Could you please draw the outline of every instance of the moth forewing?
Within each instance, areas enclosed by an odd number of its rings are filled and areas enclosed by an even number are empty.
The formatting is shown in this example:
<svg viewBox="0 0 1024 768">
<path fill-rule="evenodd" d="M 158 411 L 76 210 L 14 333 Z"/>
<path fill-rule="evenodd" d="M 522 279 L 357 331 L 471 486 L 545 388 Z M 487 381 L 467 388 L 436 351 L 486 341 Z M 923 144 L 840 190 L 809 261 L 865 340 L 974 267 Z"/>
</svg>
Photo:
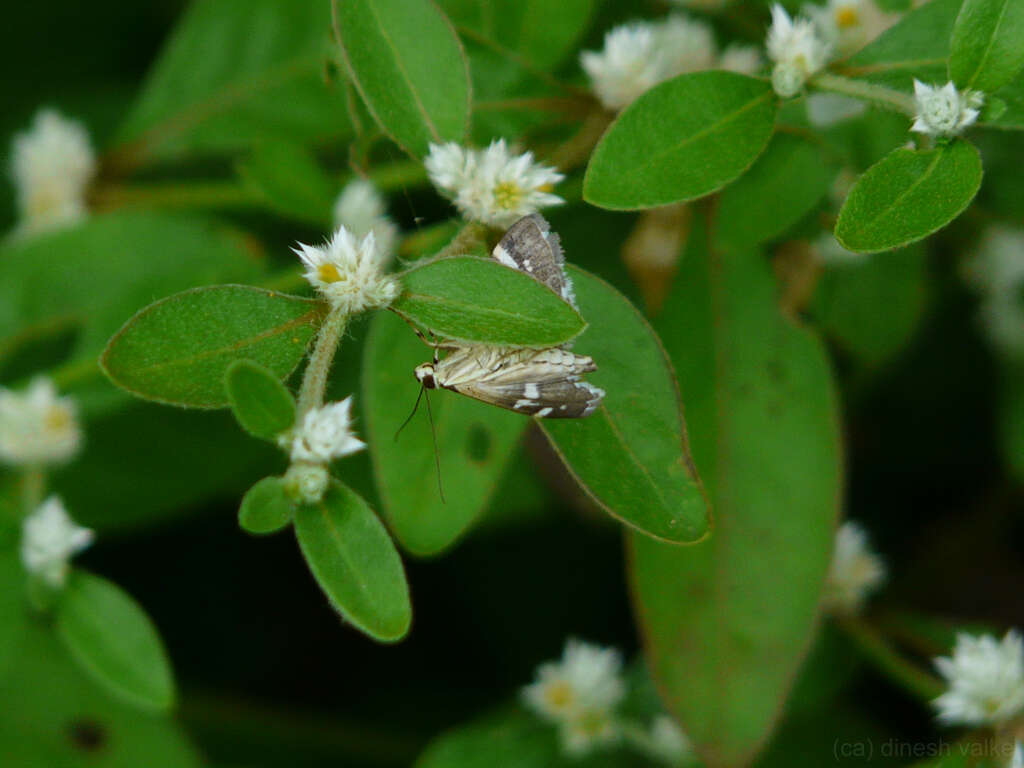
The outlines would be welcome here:
<svg viewBox="0 0 1024 768">
<path fill-rule="evenodd" d="M 546 285 L 574 307 L 576 303 L 572 285 L 564 270 L 565 259 L 559 236 L 550 229 L 550 224 L 539 214 L 532 214 L 520 219 L 512 225 L 492 251 L 492 257 L 498 262 L 526 273 Z"/>
</svg>

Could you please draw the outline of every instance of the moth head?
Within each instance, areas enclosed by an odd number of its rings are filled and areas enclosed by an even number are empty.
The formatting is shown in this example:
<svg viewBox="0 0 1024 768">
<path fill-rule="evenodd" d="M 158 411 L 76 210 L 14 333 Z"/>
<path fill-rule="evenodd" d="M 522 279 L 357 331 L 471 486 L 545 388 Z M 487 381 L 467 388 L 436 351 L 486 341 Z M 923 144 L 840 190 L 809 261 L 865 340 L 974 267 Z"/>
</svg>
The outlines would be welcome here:
<svg viewBox="0 0 1024 768">
<path fill-rule="evenodd" d="M 415 378 L 427 389 L 433 389 L 437 388 L 435 377 L 434 363 L 424 363 L 419 365 L 415 369 Z"/>
</svg>

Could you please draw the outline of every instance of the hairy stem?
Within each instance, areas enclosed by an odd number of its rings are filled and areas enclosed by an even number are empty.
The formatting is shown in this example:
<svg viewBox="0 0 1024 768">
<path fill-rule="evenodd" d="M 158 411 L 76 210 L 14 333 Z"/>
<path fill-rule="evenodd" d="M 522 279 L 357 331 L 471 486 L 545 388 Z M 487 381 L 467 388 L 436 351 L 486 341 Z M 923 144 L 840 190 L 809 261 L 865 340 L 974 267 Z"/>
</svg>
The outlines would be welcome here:
<svg viewBox="0 0 1024 768">
<path fill-rule="evenodd" d="M 317 335 L 313 350 L 304 373 L 299 395 L 297 409 L 297 422 L 301 420 L 309 411 L 323 405 L 326 388 L 332 363 L 348 318 L 347 314 L 335 307 L 326 317 Z"/>
<path fill-rule="evenodd" d="M 822 72 L 811 79 L 809 85 L 819 90 L 835 93 L 878 104 L 910 116 L 914 115 L 916 111 L 913 98 L 907 94 L 897 90 L 841 76 L 826 72 Z"/>
</svg>

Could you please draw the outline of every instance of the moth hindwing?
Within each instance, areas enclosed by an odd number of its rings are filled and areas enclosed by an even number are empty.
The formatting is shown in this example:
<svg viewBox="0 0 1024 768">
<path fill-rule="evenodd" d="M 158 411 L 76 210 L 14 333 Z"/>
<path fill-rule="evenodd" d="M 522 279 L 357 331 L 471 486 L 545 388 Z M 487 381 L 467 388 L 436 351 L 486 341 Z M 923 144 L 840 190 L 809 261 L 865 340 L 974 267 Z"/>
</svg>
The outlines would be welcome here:
<svg viewBox="0 0 1024 768">
<path fill-rule="evenodd" d="M 571 282 L 565 273 L 563 252 L 558 235 L 550 229 L 549 223 L 539 214 L 532 214 L 518 220 L 506 232 L 492 252 L 493 258 L 500 263 L 524 272 L 546 285 L 576 308 L 576 303 Z"/>
</svg>

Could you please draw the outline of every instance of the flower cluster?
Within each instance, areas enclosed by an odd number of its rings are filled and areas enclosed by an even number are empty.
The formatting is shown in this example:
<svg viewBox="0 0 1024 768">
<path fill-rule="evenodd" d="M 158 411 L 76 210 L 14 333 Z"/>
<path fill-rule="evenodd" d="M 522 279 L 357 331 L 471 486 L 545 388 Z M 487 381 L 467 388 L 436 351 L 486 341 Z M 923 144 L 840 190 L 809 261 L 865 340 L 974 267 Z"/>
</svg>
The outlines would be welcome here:
<svg viewBox="0 0 1024 768">
<path fill-rule="evenodd" d="M 947 724 L 960 724 L 973 726 L 1001 724 L 1024 711 L 1024 644 L 1019 634 L 1011 629 L 1001 642 L 991 635 L 976 637 L 965 634 L 958 634 L 952 657 L 940 657 L 935 660 L 936 667 L 947 682 L 949 689 L 933 702 L 938 711 L 938 719 Z"/>
<path fill-rule="evenodd" d="M 981 295 L 980 318 L 991 340 L 1000 350 L 1013 357 L 1024 359 L 1024 231 L 1002 227 L 991 227 L 982 239 L 978 252 L 966 263 L 965 276 Z"/>
<path fill-rule="evenodd" d="M 581 65 L 591 80 L 592 89 L 604 106 L 613 110 L 622 109 L 656 84 L 683 73 L 718 68 L 751 74 L 760 69 L 761 59 L 758 50 L 751 46 L 731 45 L 719 55 L 712 30 L 708 24 L 678 13 L 656 22 L 639 21 L 615 27 L 606 34 L 602 51 L 582 51 L 580 58 Z"/>
<path fill-rule="evenodd" d="M 299 426 L 290 437 L 290 449 L 292 461 L 324 464 L 334 459 L 357 452 L 365 448 L 365 444 L 353 434 L 351 413 L 352 396 L 341 401 L 327 404 L 319 408 L 314 408 L 307 412 Z"/>
<path fill-rule="evenodd" d="M 785 98 L 794 96 L 800 92 L 809 78 L 825 67 L 832 53 L 833 46 L 811 19 L 800 17 L 793 20 L 781 5 L 775 4 L 771 8 L 772 22 L 767 35 L 766 46 L 769 57 L 775 64 L 772 73 L 772 84 L 777 94 Z"/>
<path fill-rule="evenodd" d="M 398 227 L 387 214 L 385 201 L 372 182 L 362 179 L 357 179 L 348 183 L 341 192 L 335 203 L 333 213 L 335 228 L 345 227 L 356 239 L 362 239 L 372 232 L 381 263 L 386 265 L 395 252 L 399 236 Z"/>
<path fill-rule="evenodd" d="M 869 594 L 880 586 L 886 578 L 885 564 L 878 555 L 871 551 L 866 532 L 856 522 L 846 521 L 837 532 L 833 556 L 824 591 L 823 604 L 826 609 L 839 614 L 855 614 L 860 610 Z"/>
<path fill-rule="evenodd" d="M 399 282 L 384 273 L 382 260 L 373 230 L 358 240 L 346 227 L 341 225 L 329 242 L 322 247 L 300 244 L 294 250 L 306 267 L 305 277 L 328 301 L 333 309 L 342 311 L 347 315 L 355 314 L 369 309 L 385 307 L 397 297 L 400 291 Z"/>
<path fill-rule="evenodd" d="M 20 220 L 16 234 L 25 236 L 75 223 L 85 217 L 87 209 L 85 199 L 86 190 L 96 172 L 97 164 L 87 131 L 80 123 L 65 118 L 52 109 L 44 109 L 38 112 L 30 129 L 13 137 L 11 173 L 15 184 Z"/>
<path fill-rule="evenodd" d="M 829 0 L 824 6 L 805 5 L 803 11 L 815 24 L 821 37 L 840 55 L 848 55 L 858 50 L 881 34 L 899 19 L 898 15 L 883 12 L 873 0 Z"/>
<path fill-rule="evenodd" d="M 58 588 L 64 585 L 69 567 L 68 562 L 73 555 L 87 547 L 93 540 L 93 532 L 74 523 L 67 513 L 59 497 L 53 496 L 48 499 L 23 521 L 21 545 L 21 560 L 29 573 L 40 578 L 48 586 Z"/>
<path fill-rule="evenodd" d="M 68 460 L 78 452 L 82 439 L 74 403 L 69 397 L 58 397 L 53 384 L 49 379 L 41 377 L 33 380 L 25 391 L 19 392 L 0 387 L 0 462 L 16 465 L 36 465 L 58 463 Z"/>
<path fill-rule="evenodd" d="M 618 652 L 570 639 L 566 644 L 561 661 L 542 664 L 538 669 L 536 681 L 523 689 L 523 698 L 526 705 L 540 716 L 558 726 L 564 749 L 571 754 L 584 754 L 596 747 L 616 741 L 620 736 L 614 712 L 627 691 L 622 676 L 622 659 Z"/>
<path fill-rule="evenodd" d="M 553 186 L 564 179 L 564 175 L 553 168 L 535 162 L 531 152 L 512 153 L 503 139 L 492 142 L 486 150 L 467 149 L 456 143 L 431 146 L 425 165 L 432 182 L 441 192 L 451 199 L 461 214 L 467 219 L 498 227 L 508 227 L 517 220 L 542 208 L 564 203 L 563 199 L 551 193 Z"/>
<path fill-rule="evenodd" d="M 977 120 L 985 95 L 978 91 L 967 90 L 960 92 L 951 80 L 941 87 L 926 85 L 915 78 L 914 83 L 916 112 L 915 120 L 911 127 L 912 131 L 931 136 L 950 136 L 957 135 Z"/>
</svg>

